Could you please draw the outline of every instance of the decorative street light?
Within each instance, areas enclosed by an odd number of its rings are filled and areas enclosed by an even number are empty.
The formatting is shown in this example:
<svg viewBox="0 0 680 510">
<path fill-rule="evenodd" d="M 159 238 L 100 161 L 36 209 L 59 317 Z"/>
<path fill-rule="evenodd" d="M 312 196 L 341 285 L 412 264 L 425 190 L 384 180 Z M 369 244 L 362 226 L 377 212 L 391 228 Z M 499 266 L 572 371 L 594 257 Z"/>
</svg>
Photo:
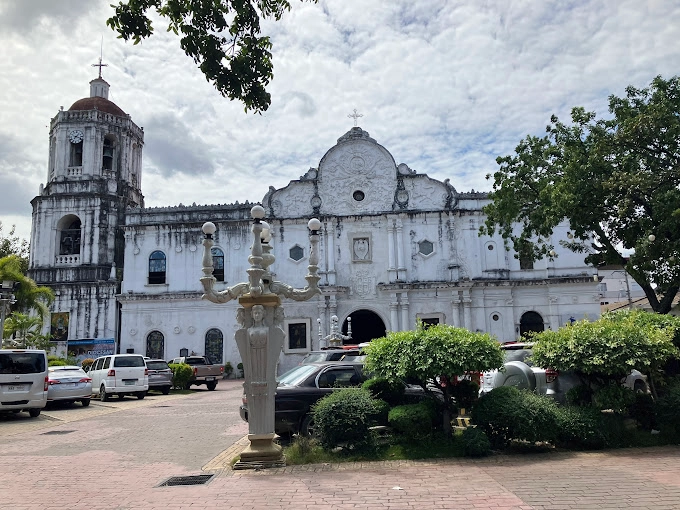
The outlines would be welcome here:
<svg viewBox="0 0 680 510">
<path fill-rule="evenodd" d="M 322 332 L 321 319 L 317 318 L 319 342 L 320 348 L 323 343 L 325 347 L 341 347 L 344 341 L 352 341 L 351 317 L 347 318 L 348 325 L 347 332 L 347 336 L 341 333 L 338 326 L 338 317 L 334 314 L 331 318 L 330 335 L 323 336 Z"/>
<path fill-rule="evenodd" d="M 275 443 L 274 412 L 274 398 L 276 390 L 276 365 L 282 348 L 285 335 L 283 328 L 284 313 L 280 296 L 290 298 L 296 301 L 305 301 L 320 293 L 318 269 L 318 249 L 320 221 L 314 217 L 308 223 L 311 244 L 306 287 L 298 290 L 287 284 L 274 280 L 269 268 L 275 261 L 269 241 L 271 237 L 270 226 L 262 220 L 265 214 L 264 208 L 258 205 L 251 208 L 253 241 L 249 258 L 248 281 L 237 284 L 219 292 L 214 290 L 213 261 L 211 250 L 216 226 L 211 222 L 205 223 L 202 228 L 204 234 L 203 275 L 200 280 L 204 289 L 203 298 L 215 303 L 224 303 L 237 299 L 241 306 L 237 311 L 236 319 L 240 327 L 234 335 L 243 363 L 245 380 L 244 389 L 248 404 L 249 445 L 241 454 L 240 461 L 235 465 L 235 469 L 284 466 L 285 462 L 281 447 Z"/>
</svg>

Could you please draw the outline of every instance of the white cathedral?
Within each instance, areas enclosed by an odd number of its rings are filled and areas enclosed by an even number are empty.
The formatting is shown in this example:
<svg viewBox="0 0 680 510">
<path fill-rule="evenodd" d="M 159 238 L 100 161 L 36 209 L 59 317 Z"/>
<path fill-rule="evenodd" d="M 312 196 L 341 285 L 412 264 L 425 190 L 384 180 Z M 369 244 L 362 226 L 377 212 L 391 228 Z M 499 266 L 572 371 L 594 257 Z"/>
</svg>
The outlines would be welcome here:
<svg viewBox="0 0 680 510">
<path fill-rule="evenodd" d="M 395 161 L 391 154 L 359 127 L 350 128 L 323 156 L 317 165 L 281 189 L 269 188 L 258 203 L 180 206 L 145 208 L 141 187 L 144 131 L 118 106 L 108 99 L 109 84 L 100 76 L 90 82 L 90 94 L 51 119 L 47 182 L 33 200 L 29 277 L 55 291 L 49 327 L 60 353 L 68 352 L 80 359 L 115 352 L 132 352 L 166 360 L 184 353 L 208 354 L 216 363 L 230 362 L 235 367 L 241 360 L 234 340 L 238 303 L 216 304 L 202 299 L 202 224 L 210 220 L 217 226 L 212 250 L 217 292 L 246 279 L 251 240 L 251 206 L 261 203 L 271 226 L 276 278 L 296 287 L 304 287 L 309 255 L 308 221 L 312 216 L 321 219 L 319 275 L 322 294 L 307 302 L 284 301 L 286 338 L 279 362 L 279 372 L 296 365 L 305 353 L 321 348 L 335 315 L 345 335 L 351 319 L 352 344 L 366 342 L 392 331 L 413 329 L 417 322 L 444 323 L 494 335 L 500 342 L 515 341 L 528 331 L 558 328 L 573 320 L 598 317 L 601 309 L 595 268 L 584 264 L 583 257 L 559 246 L 569 233 L 567 223 L 555 231 L 552 241 L 558 256 L 534 262 L 516 259 L 513 251 L 506 251 L 501 236 L 479 236 L 489 195 L 481 192 L 459 193 L 448 181 L 438 181 Z"/>
</svg>

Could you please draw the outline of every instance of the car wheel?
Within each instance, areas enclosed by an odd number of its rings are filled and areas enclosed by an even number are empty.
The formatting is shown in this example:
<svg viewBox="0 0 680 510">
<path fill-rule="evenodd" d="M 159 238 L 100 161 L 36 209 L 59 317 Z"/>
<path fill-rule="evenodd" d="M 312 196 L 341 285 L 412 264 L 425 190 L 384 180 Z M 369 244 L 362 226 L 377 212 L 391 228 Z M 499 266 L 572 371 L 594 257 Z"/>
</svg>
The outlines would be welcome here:
<svg viewBox="0 0 680 510">
<path fill-rule="evenodd" d="M 212 391 L 216 389 L 217 383 L 215 382 L 210 382 L 212 383 L 207 383 L 207 387 L 209 391 Z"/>
<path fill-rule="evenodd" d="M 636 380 L 634 384 L 633 390 L 637 393 L 647 393 L 647 386 L 645 382 L 641 380 Z"/>
<path fill-rule="evenodd" d="M 301 435 L 309 437 L 317 437 L 318 433 L 315 426 L 315 422 L 312 414 L 307 414 L 304 418 L 302 422 L 300 427 L 300 431 Z"/>
<path fill-rule="evenodd" d="M 100 400 L 100 401 L 105 402 L 109 400 L 109 396 L 106 392 L 105 387 L 103 384 L 100 388 L 99 396 Z"/>
<path fill-rule="evenodd" d="M 168 395 L 170 391 L 171 387 L 169 386 L 164 386 L 161 391 L 163 395 Z"/>
<path fill-rule="evenodd" d="M 140 392 L 136 392 L 138 393 L 136 395 L 139 400 L 144 399 L 146 395 L 146 392 L 144 391 Z"/>
<path fill-rule="evenodd" d="M 83 399 L 80 401 L 83 407 L 86 407 L 90 405 L 90 400 L 88 397 L 87 399 Z"/>
<path fill-rule="evenodd" d="M 31 408 L 33 409 L 29 409 L 29 416 L 33 418 L 37 417 L 40 415 L 41 411 L 41 409 L 37 408 Z"/>
</svg>

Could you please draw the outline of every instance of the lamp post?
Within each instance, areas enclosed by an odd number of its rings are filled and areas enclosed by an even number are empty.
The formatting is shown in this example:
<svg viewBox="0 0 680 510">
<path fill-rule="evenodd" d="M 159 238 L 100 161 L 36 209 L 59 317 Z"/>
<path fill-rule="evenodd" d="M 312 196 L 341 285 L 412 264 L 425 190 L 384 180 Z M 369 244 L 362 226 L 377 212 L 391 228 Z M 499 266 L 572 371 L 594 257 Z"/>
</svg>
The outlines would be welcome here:
<svg viewBox="0 0 680 510">
<path fill-rule="evenodd" d="M 347 317 L 348 324 L 347 335 L 342 334 L 339 329 L 337 316 L 334 314 L 331 318 L 330 335 L 323 336 L 322 332 L 321 319 L 317 318 L 318 328 L 319 344 L 321 348 L 322 341 L 326 347 L 334 347 L 338 348 L 341 347 L 344 341 L 352 340 L 351 317 Z"/>
<path fill-rule="evenodd" d="M 275 443 L 274 412 L 274 400 L 276 389 L 276 365 L 282 348 L 285 335 L 283 328 L 284 311 L 281 305 L 281 296 L 304 302 L 322 291 L 318 288 L 318 249 L 320 221 L 314 217 L 308 222 L 310 245 L 308 273 L 305 277 L 307 284 L 303 289 L 297 289 L 285 283 L 273 280 L 273 274 L 269 272 L 269 267 L 275 260 L 269 241 L 271 237 L 269 224 L 262 221 L 266 212 L 260 205 L 251 208 L 253 241 L 249 258 L 248 281 L 237 284 L 219 292 L 214 290 L 213 261 L 211 251 L 214 242 L 212 237 L 217 227 L 211 222 L 205 223 L 202 228 L 204 234 L 203 275 L 200 280 L 204 289 L 203 298 L 215 303 L 225 303 L 238 298 L 239 305 L 236 318 L 240 327 L 234 335 L 243 363 L 245 380 L 244 391 L 248 403 L 249 445 L 241 454 L 240 461 L 233 467 L 237 469 L 284 466 L 285 462 L 281 447 Z"/>
</svg>

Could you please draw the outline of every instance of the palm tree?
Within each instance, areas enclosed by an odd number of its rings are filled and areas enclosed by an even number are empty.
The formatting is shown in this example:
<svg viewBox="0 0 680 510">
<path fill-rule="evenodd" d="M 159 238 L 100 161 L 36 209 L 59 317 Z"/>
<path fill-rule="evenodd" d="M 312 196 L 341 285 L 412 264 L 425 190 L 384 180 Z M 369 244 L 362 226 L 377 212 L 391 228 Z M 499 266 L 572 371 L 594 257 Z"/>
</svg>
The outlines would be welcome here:
<svg viewBox="0 0 680 510">
<path fill-rule="evenodd" d="M 14 293 L 15 301 L 12 308 L 17 311 L 28 313 L 35 311 L 42 320 L 49 312 L 49 306 L 54 300 L 54 296 L 53 292 L 50 288 L 43 286 L 38 286 L 35 281 L 25 275 L 23 271 L 22 259 L 16 255 L 10 255 L 0 259 L 0 280 L 9 280 L 17 283 Z"/>
<path fill-rule="evenodd" d="M 46 343 L 49 347 L 49 335 L 42 335 L 41 331 L 43 324 L 43 319 L 38 316 L 31 316 L 18 312 L 14 312 L 5 320 L 3 335 L 3 344 L 9 347 L 20 348 L 46 348 Z"/>
</svg>

